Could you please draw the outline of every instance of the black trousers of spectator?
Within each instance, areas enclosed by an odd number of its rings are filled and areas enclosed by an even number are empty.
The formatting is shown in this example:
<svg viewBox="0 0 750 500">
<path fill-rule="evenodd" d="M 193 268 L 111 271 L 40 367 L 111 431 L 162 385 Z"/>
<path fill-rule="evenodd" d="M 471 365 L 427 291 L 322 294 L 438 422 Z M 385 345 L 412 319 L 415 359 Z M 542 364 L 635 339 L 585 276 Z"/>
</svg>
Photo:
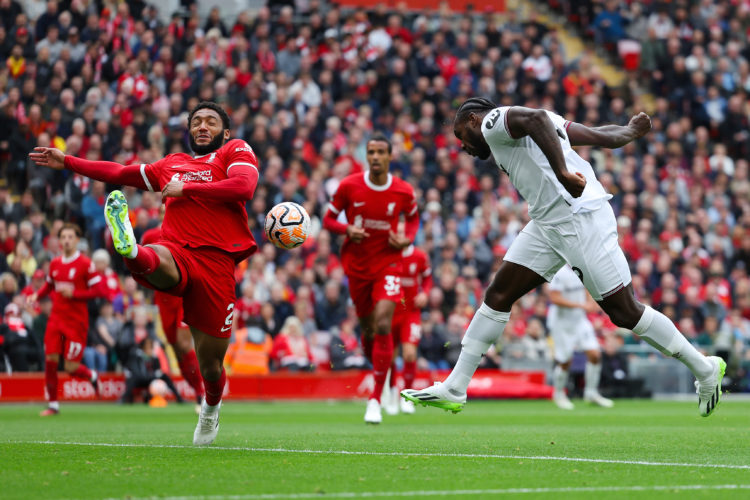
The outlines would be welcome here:
<svg viewBox="0 0 750 500">
<path fill-rule="evenodd" d="M 180 395 L 172 379 L 167 374 L 163 374 L 159 377 L 153 376 L 149 377 L 130 376 L 125 378 L 126 386 L 125 391 L 120 399 L 120 402 L 125 403 L 133 403 L 134 396 L 133 394 L 135 389 L 147 389 L 154 380 L 159 379 L 164 381 L 175 396 L 178 402 L 183 402 L 183 399 Z M 149 392 L 143 401 L 147 401 L 152 398 Z"/>
</svg>

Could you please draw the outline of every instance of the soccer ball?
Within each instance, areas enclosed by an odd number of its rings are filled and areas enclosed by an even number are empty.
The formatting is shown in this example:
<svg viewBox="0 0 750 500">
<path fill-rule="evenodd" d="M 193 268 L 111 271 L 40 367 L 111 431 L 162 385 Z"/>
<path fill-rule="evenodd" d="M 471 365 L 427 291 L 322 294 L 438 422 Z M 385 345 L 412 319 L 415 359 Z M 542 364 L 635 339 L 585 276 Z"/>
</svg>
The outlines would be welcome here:
<svg viewBox="0 0 750 500">
<path fill-rule="evenodd" d="M 306 240 L 311 228 L 311 223 L 309 215 L 303 207 L 298 204 L 291 202 L 282 202 L 273 207 L 268 213 L 265 220 L 265 232 L 267 237 L 276 247 L 284 249 L 292 249 L 298 247 Z"/>
</svg>

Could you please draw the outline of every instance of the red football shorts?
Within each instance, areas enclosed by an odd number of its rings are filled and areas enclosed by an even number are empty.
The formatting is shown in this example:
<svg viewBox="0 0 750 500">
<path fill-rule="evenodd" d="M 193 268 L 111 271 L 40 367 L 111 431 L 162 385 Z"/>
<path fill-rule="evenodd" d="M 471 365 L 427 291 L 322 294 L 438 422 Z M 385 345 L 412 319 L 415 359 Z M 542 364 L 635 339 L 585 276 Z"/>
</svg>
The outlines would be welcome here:
<svg viewBox="0 0 750 500">
<path fill-rule="evenodd" d="M 403 297 L 403 292 L 400 283 L 400 269 L 396 269 L 399 273 L 392 273 L 390 269 L 386 269 L 382 274 L 374 279 L 365 279 L 355 276 L 349 277 L 349 288 L 351 297 L 354 304 L 358 318 L 364 318 L 372 313 L 377 302 L 381 300 L 387 300 L 399 304 Z"/>
<path fill-rule="evenodd" d="M 209 247 L 189 248 L 167 241 L 160 241 L 156 244 L 166 247 L 170 252 L 180 273 L 180 281 L 176 286 L 166 290 L 158 290 L 173 296 L 182 297 L 183 303 L 183 321 L 188 325 L 214 337 L 229 338 L 231 333 L 236 295 L 234 274 L 235 264 L 234 258 L 228 253 Z M 139 283 L 151 289 L 156 289 L 143 276 L 133 274 L 133 278 Z"/>
<path fill-rule="evenodd" d="M 397 310 L 394 315 L 392 323 L 392 332 L 394 344 L 400 343 L 418 345 L 421 337 L 421 312 L 418 310 L 407 310 L 397 306 Z"/>
<path fill-rule="evenodd" d="M 171 344 L 175 344 L 177 340 L 177 333 L 179 328 L 187 328 L 187 326 L 183 321 L 183 303 L 182 298 L 178 297 L 159 291 L 155 291 L 154 296 L 154 302 L 158 307 L 163 330 L 167 341 Z"/>
<path fill-rule="evenodd" d="M 64 359 L 74 362 L 81 362 L 87 342 L 88 324 L 71 323 L 60 321 L 54 318 L 50 318 L 46 328 L 44 340 L 46 355 L 54 354 L 58 354 L 62 355 Z"/>
</svg>

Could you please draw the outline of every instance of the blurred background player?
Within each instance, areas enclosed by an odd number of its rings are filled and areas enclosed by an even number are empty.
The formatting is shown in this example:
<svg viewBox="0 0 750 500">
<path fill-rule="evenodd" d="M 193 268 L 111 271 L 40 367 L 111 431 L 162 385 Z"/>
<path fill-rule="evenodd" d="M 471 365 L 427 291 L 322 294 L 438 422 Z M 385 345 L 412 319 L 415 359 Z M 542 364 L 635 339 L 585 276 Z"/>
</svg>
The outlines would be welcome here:
<svg viewBox="0 0 750 500">
<path fill-rule="evenodd" d="M 159 290 L 154 290 L 153 300 L 159 311 L 163 331 L 167 340 L 173 349 L 182 375 L 195 392 L 197 404 L 201 404 L 205 396 L 203 381 L 200 374 L 200 370 L 189 328 L 183 321 L 183 301 L 181 297 L 172 295 Z M 141 239 L 141 245 L 157 244 L 162 239 L 161 225 L 145 231 Z M 164 211 L 162 204 L 162 220 Z"/>
<path fill-rule="evenodd" d="M 236 264 L 256 252 L 257 246 L 249 228 L 245 203 L 252 199 L 259 176 L 256 157 L 251 147 L 243 140 L 229 140 L 231 123 L 226 111 L 216 103 L 204 101 L 195 106 L 188 115 L 189 143 L 196 156 L 178 152 L 150 164 L 122 165 L 114 162 L 81 160 L 54 148 L 36 147 L 28 157 L 38 165 L 60 170 L 66 168 L 82 176 L 114 184 L 125 185 L 151 191 L 160 190 L 166 207 L 162 228 L 162 239 L 157 245 L 138 246 L 129 218 L 127 201 L 120 191 L 111 192 L 105 204 L 105 216 L 116 249 L 137 282 L 149 288 L 158 289 L 183 298 L 184 321 L 190 326 L 206 394 L 193 437 L 194 445 L 210 445 L 218 434 L 220 405 L 226 380 L 223 362 L 230 340 L 236 296 L 234 272 Z"/>
<path fill-rule="evenodd" d="M 78 247 L 81 231 L 77 225 L 67 223 L 57 232 L 63 254 L 50 262 L 48 277 L 39 291 L 30 295 L 27 300 L 32 304 L 51 293 L 53 303 L 44 338 L 45 350 L 45 383 L 48 402 L 48 408 L 41 412 L 41 416 L 57 415 L 59 412 L 57 371 L 61 355 L 64 360 L 64 370 L 73 377 L 90 382 L 98 394 L 98 374 L 81 363 L 87 341 L 89 322 L 87 300 L 106 295 L 101 278 L 90 259 L 79 251 Z"/>
<path fill-rule="evenodd" d="M 394 344 L 400 344 L 403 367 L 401 375 L 405 387 L 412 387 L 416 376 L 417 350 L 421 335 L 421 310 L 427 303 L 428 298 L 427 293 L 432 287 L 432 273 L 428 255 L 420 248 L 410 244 L 403 252 L 401 283 L 404 296 L 402 304 L 397 304 L 392 323 Z M 395 359 L 397 353 L 394 353 L 394 361 L 391 366 L 389 396 L 385 406 L 386 413 L 393 415 L 398 413 L 400 407 L 401 412 L 409 414 L 414 413 L 414 403 L 400 397 Z"/>
<path fill-rule="evenodd" d="M 370 170 L 350 175 L 343 179 L 334 194 L 324 219 L 324 227 L 334 233 L 347 235 L 341 251 L 344 270 L 349 280 L 349 289 L 362 330 L 363 346 L 367 357 L 372 361 L 375 383 L 364 417 L 366 423 L 378 424 L 382 421 L 380 401 L 388 370 L 393 360 L 392 321 L 396 305 L 401 302 L 403 295 L 401 288 L 402 260 L 401 251 L 412 243 L 419 227 L 419 218 L 413 187 L 406 182 L 393 176 L 389 171 L 392 147 L 386 136 L 375 135 L 366 143 L 366 156 Z M 405 216 L 405 234 L 398 234 L 398 226 L 402 212 Z M 344 212 L 348 224 L 340 223 L 336 218 Z"/>
<path fill-rule="evenodd" d="M 553 401 L 560 409 L 571 410 L 575 407 L 567 396 L 565 390 L 568 381 L 569 371 L 574 351 L 579 349 L 584 351 L 587 359 L 584 372 L 584 400 L 608 408 L 613 406 L 613 402 L 600 394 L 598 388 L 601 375 L 601 350 L 593 326 L 586 316 L 587 312 L 595 312 L 599 310 L 593 301 L 588 300 L 588 294 L 581 280 L 570 266 L 565 265 L 557 273 L 548 286 L 550 305 L 547 318 L 547 325 L 553 340 L 555 366 L 553 372 Z"/>
</svg>

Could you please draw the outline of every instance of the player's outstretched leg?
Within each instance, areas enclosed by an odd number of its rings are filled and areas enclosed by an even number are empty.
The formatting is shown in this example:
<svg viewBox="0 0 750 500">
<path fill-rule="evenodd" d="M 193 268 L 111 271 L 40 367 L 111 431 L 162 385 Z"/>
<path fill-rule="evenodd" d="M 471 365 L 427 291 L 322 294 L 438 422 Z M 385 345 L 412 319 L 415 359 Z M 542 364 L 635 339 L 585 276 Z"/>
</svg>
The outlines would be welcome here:
<svg viewBox="0 0 750 500">
<path fill-rule="evenodd" d="M 104 211 L 105 215 L 105 221 L 111 233 L 115 250 L 125 258 L 125 265 L 133 274 L 142 275 L 149 275 L 158 269 L 161 259 L 155 250 L 148 246 L 138 245 L 129 218 L 127 201 L 122 191 L 116 190 L 111 192 L 107 198 Z M 155 282 L 161 288 L 167 288 L 176 284 L 168 280 L 164 283 Z"/>
<path fill-rule="evenodd" d="M 721 388 L 726 369 L 726 363 L 722 358 L 715 356 L 708 357 L 713 366 L 713 371 L 709 376 L 703 379 L 694 381 L 699 400 L 699 414 L 704 417 L 710 416 L 720 401 L 722 392 Z"/>
</svg>

